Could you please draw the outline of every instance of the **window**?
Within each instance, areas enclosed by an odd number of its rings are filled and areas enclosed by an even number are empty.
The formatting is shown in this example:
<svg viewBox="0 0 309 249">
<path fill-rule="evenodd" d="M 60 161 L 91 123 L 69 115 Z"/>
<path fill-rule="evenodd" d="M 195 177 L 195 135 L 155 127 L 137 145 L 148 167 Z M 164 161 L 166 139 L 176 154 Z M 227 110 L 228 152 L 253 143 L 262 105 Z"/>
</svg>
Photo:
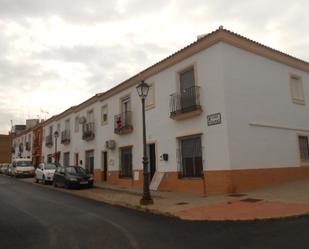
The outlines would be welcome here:
<svg viewBox="0 0 309 249">
<path fill-rule="evenodd" d="M 127 96 L 121 99 L 121 112 L 124 113 L 125 113 L 131 110 L 130 97 L 131 96 Z"/>
<path fill-rule="evenodd" d="M 65 120 L 65 130 L 68 131 L 70 130 L 70 119 L 66 119 L 68 120 Z"/>
<path fill-rule="evenodd" d="M 145 101 L 145 104 L 146 110 L 153 108 L 155 105 L 155 91 L 154 84 L 149 84 L 149 88 L 148 95 Z"/>
<path fill-rule="evenodd" d="M 50 126 L 49 129 L 49 135 L 52 135 L 53 133 L 53 126 Z"/>
<path fill-rule="evenodd" d="M 179 139 L 180 153 L 181 176 L 186 177 L 202 177 L 203 173 L 202 151 L 201 138 L 201 136 L 192 136 L 194 137 L 190 137 Z"/>
<path fill-rule="evenodd" d="M 74 130 L 75 132 L 79 132 L 79 116 L 76 116 L 75 119 L 75 125 Z"/>
<path fill-rule="evenodd" d="M 61 130 L 61 124 L 59 122 L 57 125 L 57 131 L 60 132 Z"/>
<path fill-rule="evenodd" d="M 186 93 L 187 90 L 192 88 L 196 85 L 195 82 L 195 77 L 194 68 L 193 66 L 183 71 L 179 72 L 179 86 L 180 94 Z"/>
<path fill-rule="evenodd" d="M 127 147 L 123 148 L 120 148 L 120 164 L 121 166 L 120 171 L 121 169 L 120 176 L 123 177 L 132 177 L 132 147 Z"/>
<path fill-rule="evenodd" d="M 102 106 L 101 111 L 101 125 L 104 125 L 108 123 L 108 107 L 109 106 L 106 105 Z"/>
<path fill-rule="evenodd" d="M 69 152 L 65 152 L 63 155 L 63 166 L 69 166 L 70 164 L 70 153 Z"/>
<path fill-rule="evenodd" d="M 309 160 L 309 154 L 308 137 L 306 136 L 299 136 L 298 139 L 299 143 L 300 157 L 302 162 L 308 162 Z"/>
<path fill-rule="evenodd" d="M 94 121 L 94 114 L 93 110 L 91 110 L 87 112 L 87 123 L 93 123 Z"/>
<path fill-rule="evenodd" d="M 293 103 L 298 104 L 305 104 L 304 91 L 302 82 L 301 78 L 295 75 L 291 75 L 290 77 L 291 87 L 291 94 Z"/>
</svg>

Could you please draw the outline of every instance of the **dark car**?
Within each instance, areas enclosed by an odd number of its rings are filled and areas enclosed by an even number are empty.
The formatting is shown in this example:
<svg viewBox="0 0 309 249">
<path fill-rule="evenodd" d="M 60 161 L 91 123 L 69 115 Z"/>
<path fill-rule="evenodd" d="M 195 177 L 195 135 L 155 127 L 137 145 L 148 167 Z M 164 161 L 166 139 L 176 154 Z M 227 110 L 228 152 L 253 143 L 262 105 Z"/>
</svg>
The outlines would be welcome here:
<svg viewBox="0 0 309 249">
<path fill-rule="evenodd" d="M 92 175 L 87 174 L 85 170 L 82 167 L 78 166 L 59 166 L 55 172 L 54 175 L 53 184 L 55 187 L 62 186 L 60 187 L 71 188 L 77 188 L 85 186 L 86 187 L 93 187 L 93 179 Z"/>
</svg>

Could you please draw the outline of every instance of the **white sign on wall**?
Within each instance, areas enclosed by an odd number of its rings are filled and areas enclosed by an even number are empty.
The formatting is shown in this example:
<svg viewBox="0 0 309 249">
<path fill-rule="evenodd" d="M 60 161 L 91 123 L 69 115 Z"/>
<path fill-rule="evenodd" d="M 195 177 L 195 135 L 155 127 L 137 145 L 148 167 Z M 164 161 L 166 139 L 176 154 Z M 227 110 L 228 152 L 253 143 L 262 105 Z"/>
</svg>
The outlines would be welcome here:
<svg viewBox="0 0 309 249">
<path fill-rule="evenodd" d="M 222 120 L 221 122 L 221 113 L 213 113 L 215 114 L 211 114 L 207 116 L 207 122 L 208 126 L 217 125 L 217 124 L 221 124 Z"/>
</svg>

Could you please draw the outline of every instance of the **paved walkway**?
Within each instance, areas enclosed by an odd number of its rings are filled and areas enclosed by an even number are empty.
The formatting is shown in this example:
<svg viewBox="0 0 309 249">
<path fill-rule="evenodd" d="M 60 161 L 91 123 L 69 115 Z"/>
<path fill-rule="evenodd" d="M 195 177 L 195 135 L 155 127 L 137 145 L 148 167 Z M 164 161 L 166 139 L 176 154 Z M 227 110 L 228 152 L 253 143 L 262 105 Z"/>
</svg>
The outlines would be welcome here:
<svg viewBox="0 0 309 249">
<path fill-rule="evenodd" d="M 109 203 L 113 205 L 117 205 L 174 216 L 184 219 L 193 220 L 244 220 L 267 219 L 295 216 L 309 214 L 309 178 L 308 180 L 289 183 L 278 186 L 266 188 L 238 195 L 203 196 L 198 194 L 179 193 L 169 192 L 151 192 L 154 200 L 154 205 L 142 206 L 139 203 L 142 194 L 141 190 L 137 190 L 103 183 L 97 183 L 96 188 L 79 190 L 69 190 L 57 188 L 59 190 L 83 197 Z M 35 181 L 31 179 L 22 179 L 33 183 Z M 53 188 L 51 185 L 45 187 Z"/>
</svg>

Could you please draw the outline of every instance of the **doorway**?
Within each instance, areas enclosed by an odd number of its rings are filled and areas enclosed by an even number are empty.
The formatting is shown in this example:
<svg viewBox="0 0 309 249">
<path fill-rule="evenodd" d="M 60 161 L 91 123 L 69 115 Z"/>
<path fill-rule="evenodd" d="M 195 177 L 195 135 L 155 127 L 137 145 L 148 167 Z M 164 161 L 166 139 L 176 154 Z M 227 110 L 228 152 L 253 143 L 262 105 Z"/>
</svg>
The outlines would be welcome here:
<svg viewBox="0 0 309 249">
<path fill-rule="evenodd" d="M 155 143 L 151 144 L 148 144 L 148 153 L 149 161 L 150 177 L 150 181 L 151 181 L 156 171 L 156 150 Z"/>
<path fill-rule="evenodd" d="M 67 152 L 63 154 L 63 165 L 65 166 L 69 166 L 70 164 L 70 154 L 71 153 Z"/>
<path fill-rule="evenodd" d="M 75 161 L 75 166 L 79 166 L 79 153 L 75 153 L 75 158 L 74 163 Z"/>
<path fill-rule="evenodd" d="M 86 161 L 85 164 L 85 168 L 88 173 L 93 174 L 94 172 L 94 150 L 88 150 L 90 151 L 86 151 L 85 160 Z"/>
<path fill-rule="evenodd" d="M 108 155 L 107 151 L 103 151 L 101 156 L 102 160 L 101 162 L 102 162 L 103 179 L 103 181 L 107 181 L 108 167 Z"/>
</svg>

